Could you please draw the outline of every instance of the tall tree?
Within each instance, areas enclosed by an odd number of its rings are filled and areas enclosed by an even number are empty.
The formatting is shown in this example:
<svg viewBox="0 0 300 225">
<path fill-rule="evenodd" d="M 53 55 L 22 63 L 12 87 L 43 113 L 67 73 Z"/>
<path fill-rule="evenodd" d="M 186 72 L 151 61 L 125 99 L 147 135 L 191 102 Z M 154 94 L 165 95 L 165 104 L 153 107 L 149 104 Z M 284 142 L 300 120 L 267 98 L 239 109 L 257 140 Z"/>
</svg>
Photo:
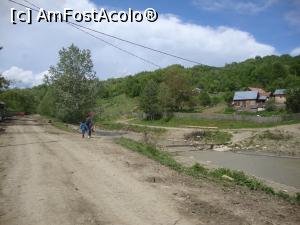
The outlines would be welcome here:
<svg viewBox="0 0 300 225">
<path fill-rule="evenodd" d="M 175 106 L 175 99 L 172 97 L 170 89 L 163 81 L 159 86 L 158 95 L 158 101 L 161 109 L 164 114 L 166 115 L 170 112 L 172 112 L 172 110 Z"/>
<path fill-rule="evenodd" d="M 59 63 L 55 66 L 51 66 L 49 70 L 50 78 L 56 100 L 56 116 L 67 122 L 77 122 L 83 118 L 88 111 L 92 110 L 95 103 L 95 99 L 97 92 L 96 88 L 97 86 L 97 81 L 93 67 L 90 50 L 81 50 L 73 44 L 72 45 L 59 51 Z"/>
<path fill-rule="evenodd" d="M 187 78 L 187 74 L 183 71 L 185 70 L 180 68 L 179 69 L 178 70 L 175 66 L 174 68 L 166 73 L 165 83 L 168 85 L 171 95 L 175 102 L 173 110 L 178 111 L 179 109 L 183 109 L 183 108 L 185 104 L 190 102 L 192 95 L 193 97 L 192 87 L 189 83 Z"/>
<path fill-rule="evenodd" d="M 160 116 L 161 112 L 160 105 L 159 107 L 158 92 L 158 84 L 152 80 L 151 80 L 149 81 L 148 81 L 141 95 L 140 100 L 140 106 L 143 111 L 147 114 L 147 118 L 152 120 L 155 119 Z"/>
</svg>

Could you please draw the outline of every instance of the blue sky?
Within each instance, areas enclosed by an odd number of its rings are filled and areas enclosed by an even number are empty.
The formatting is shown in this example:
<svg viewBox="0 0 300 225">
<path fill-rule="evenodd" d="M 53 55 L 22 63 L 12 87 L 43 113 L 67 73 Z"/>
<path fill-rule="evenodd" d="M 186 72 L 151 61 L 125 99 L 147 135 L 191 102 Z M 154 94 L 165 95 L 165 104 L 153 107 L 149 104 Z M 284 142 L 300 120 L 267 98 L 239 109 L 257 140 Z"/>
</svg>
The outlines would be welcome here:
<svg viewBox="0 0 300 225">
<path fill-rule="evenodd" d="M 269 5 L 262 9 L 257 9 L 259 11 L 243 9 L 236 9 L 229 5 L 228 2 L 245 4 L 251 2 L 257 7 L 264 7 L 264 4 L 267 4 L 268 0 L 250 0 L 246 1 L 236 0 L 225 1 L 219 0 L 203 0 L 205 1 L 189 0 L 163 1 L 159 0 L 146 1 L 126 0 L 100 0 L 93 0 L 97 4 L 112 6 L 118 8 L 126 9 L 130 7 L 134 9 L 144 9 L 150 7 L 156 9 L 159 13 L 168 14 L 168 13 L 177 15 L 184 21 L 202 25 L 215 26 L 227 26 L 232 27 L 249 32 L 260 42 L 269 44 L 275 47 L 280 54 L 289 53 L 295 48 L 300 46 L 300 0 L 278 0 L 270 1 Z M 224 3 L 225 7 L 219 7 L 214 9 L 205 7 L 209 4 L 213 5 L 213 2 Z M 294 20 L 289 19 L 289 14 L 294 13 Z"/>
<path fill-rule="evenodd" d="M 212 66 L 223 66 L 227 63 L 240 62 L 256 56 L 277 55 L 283 54 L 300 55 L 300 0 L 184 0 L 169 1 L 155 0 L 150 1 L 124 0 L 29 0 L 46 9 L 63 11 L 64 8 L 71 8 L 76 11 L 82 11 L 104 8 L 108 10 L 143 10 L 147 8 L 154 8 L 159 14 L 159 19 L 153 23 L 146 21 L 139 23 L 89 23 L 84 25 L 91 28 L 157 49 Z M 22 24 L 13 25 L 10 21 L 10 11 L 12 7 L 23 9 L 6 0 L 0 0 L 0 45 L 4 47 L 0 52 L 0 71 L 6 78 L 15 81 L 17 87 L 29 87 L 41 83 L 50 66 L 56 64 L 58 60 L 58 51 L 63 47 L 69 47 L 72 43 L 82 49 L 90 49 L 95 70 L 99 79 L 104 79 L 134 74 L 143 71 L 151 71 L 157 68 L 93 38 L 63 23 L 39 23 L 34 21 L 32 25 Z M 195 64 L 186 62 L 139 48 L 107 37 L 95 34 L 113 44 L 163 67 L 179 63 L 187 68 Z M 24 3 L 23 0 L 17 0 Z"/>
</svg>

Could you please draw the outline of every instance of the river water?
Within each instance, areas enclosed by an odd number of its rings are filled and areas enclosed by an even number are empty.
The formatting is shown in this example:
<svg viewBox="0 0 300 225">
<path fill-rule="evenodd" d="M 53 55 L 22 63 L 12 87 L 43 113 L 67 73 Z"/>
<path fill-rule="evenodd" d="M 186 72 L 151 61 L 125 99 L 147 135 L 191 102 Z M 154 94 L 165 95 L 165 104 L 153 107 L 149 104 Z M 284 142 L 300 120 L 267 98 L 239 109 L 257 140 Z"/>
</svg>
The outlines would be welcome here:
<svg viewBox="0 0 300 225">
<path fill-rule="evenodd" d="M 259 155 L 251 153 L 236 153 L 228 151 L 224 152 L 210 151 L 189 151 L 180 153 L 180 156 L 184 156 L 191 157 L 196 161 L 200 163 L 211 164 L 218 166 L 237 170 L 241 170 L 247 173 L 256 176 L 279 183 L 290 186 L 300 189 L 300 158 L 282 157 Z"/>
</svg>

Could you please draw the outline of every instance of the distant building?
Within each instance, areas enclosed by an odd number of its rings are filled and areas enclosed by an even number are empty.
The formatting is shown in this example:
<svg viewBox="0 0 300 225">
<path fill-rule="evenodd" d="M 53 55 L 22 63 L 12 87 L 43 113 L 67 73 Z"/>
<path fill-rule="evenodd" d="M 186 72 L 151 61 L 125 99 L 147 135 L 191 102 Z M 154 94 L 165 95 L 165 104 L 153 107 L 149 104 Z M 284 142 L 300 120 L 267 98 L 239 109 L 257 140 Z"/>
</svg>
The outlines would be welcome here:
<svg viewBox="0 0 300 225">
<path fill-rule="evenodd" d="M 238 91 L 236 92 L 235 92 L 233 100 L 233 105 L 235 109 L 243 111 L 257 111 L 257 110 L 259 106 L 258 99 L 259 99 L 259 95 L 258 91 Z"/>
<path fill-rule="evenodd" d="M 274 93 L 273 94 L 275 101 L 275 103 L 280 104 L 285 104 L 286 100 L 286 89 L 276 89 Z"/>
</svg>

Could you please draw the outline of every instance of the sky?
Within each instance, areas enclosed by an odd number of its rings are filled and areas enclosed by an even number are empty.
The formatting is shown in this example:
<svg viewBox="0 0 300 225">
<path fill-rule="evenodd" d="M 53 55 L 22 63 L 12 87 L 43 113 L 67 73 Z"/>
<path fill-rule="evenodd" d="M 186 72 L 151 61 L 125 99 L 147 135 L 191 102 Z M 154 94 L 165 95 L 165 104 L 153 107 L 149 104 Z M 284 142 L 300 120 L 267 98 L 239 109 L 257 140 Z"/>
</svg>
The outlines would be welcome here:
<svg viewBox="0 0 300 225">
<path fill-rule="evenodd" d="M 145 21 L 141 22 L 113 23 L 104 22 L 98 23 L 79 23 L 82 25 L 134 42 L 141 44 L 211 66 L 222 66 L 227 63 L 238 62 L 257 56 L 276 55 L 285 54 L 300 55 L 300 0 L 185 0 L 167 1 L 159 0 L 145 1 L 121 0 L 29 0 L 34 4 L 49 10 L 58 10 L 63 11 L 64 8 L 70 8 L 81 11 L 104 8 L 118 11 L 131 9 L 142 11 L 148 8 L 154 8 L 158 14 L 158 20 L 152 23 Z M 0 53 L 0 73 L 8 79 L 13 81 L 15 87 L 29 87 L 40 84 L 51 65 L 56 65 L 58 61 L 58 52 L 61 48 L 70 46 L 73 42 L 78 48 L 91 50 L 94 69 L 101 80 L 133 74 L 143 71 L 151 71 L 158 68 L 145 62 L 100 41 L 64 23 L 39 23 L 33 20 L 33 24 L 29 25 L 25 23 L 11 24 L 11 8 L 25 9 L 6 0 L 0 0 L 0 46 L 4 46 Z M 187 68 L 195 64 L 149 51 L 99 34 L 93 33 L 98 37 L 138 56 L 146 59 L 162 67 L 174 64 L 181 64 Z M 25 0 L 15 0 L 21 3 L 28 5 Z"/>
</svg>

